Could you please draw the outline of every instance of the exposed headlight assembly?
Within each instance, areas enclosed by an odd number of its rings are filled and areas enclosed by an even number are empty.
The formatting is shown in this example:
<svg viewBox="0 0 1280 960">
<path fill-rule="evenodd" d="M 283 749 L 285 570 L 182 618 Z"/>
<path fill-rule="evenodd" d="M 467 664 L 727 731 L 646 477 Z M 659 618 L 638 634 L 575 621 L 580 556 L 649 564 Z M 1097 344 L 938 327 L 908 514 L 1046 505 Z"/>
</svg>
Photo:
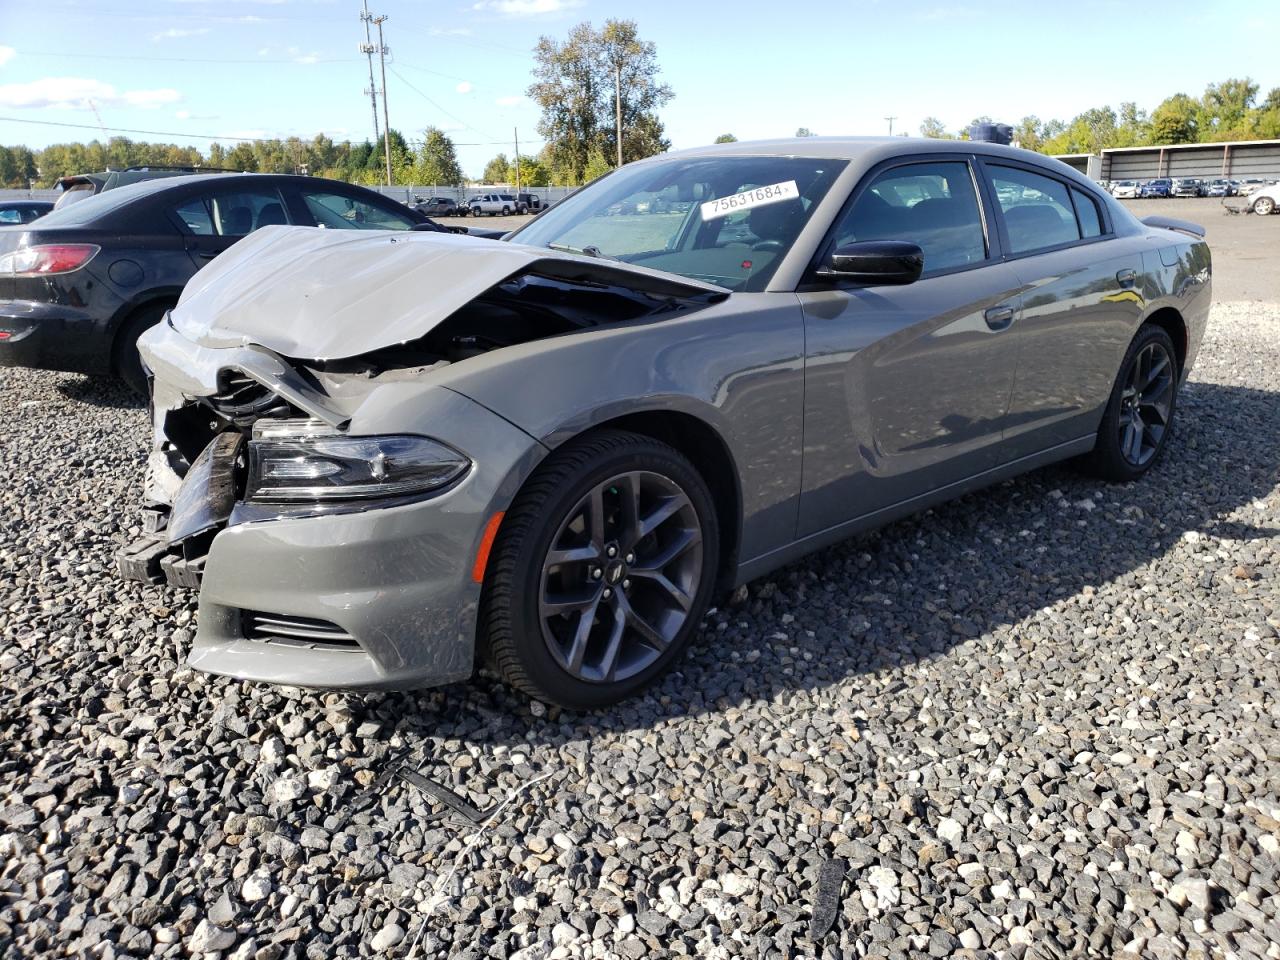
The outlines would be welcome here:
<svg viewBox="0 0 1280 960">
<path fill-rule="evenodd" d="M 249 444 L 249 467 L 245 498 L 249 503 L 270 504 L 324 503 L 406 497 L 428 493 L 448 486 L 467 471 L 471 462 L 459 452 L 439 442 L 415 435 L 351 436 L 335 433 L 327 425 L 306 421 L 258 421 Z"/>
</svg>

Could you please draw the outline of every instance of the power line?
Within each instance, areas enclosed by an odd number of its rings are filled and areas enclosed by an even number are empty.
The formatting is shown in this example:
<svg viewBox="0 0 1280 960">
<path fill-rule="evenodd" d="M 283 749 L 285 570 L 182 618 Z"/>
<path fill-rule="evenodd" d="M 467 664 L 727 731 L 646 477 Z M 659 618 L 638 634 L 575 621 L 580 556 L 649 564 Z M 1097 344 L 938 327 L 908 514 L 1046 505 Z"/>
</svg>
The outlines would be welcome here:
<svg viewBox="0 0 1280 960">
<path fill-rule="evenodd" d="M 485 136 L 492 135 L 473 126 L 466 121 L 447 110 L 426 94 L 419 89 L 391 67 L 389 71 L 411 90 L 416 93 L 443 114 L 468 129 Z M 506 141 L 492 141 L 496 143 Z"/>
</svg>

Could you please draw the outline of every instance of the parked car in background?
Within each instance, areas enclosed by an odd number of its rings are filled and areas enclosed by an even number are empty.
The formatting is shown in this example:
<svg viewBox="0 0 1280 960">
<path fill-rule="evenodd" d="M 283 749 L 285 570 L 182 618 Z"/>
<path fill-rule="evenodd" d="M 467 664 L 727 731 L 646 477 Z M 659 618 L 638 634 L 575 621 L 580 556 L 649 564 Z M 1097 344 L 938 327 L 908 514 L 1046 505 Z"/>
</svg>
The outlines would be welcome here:
<svg viewBox="0 0 1280 960">
<path fill-rule="evenodd" d="M 1267 181 L 1260 178 L 1248 178 L 1238 181 L 1238 194 L 1242 196 L 1247 196 L 1267 186 Z"/>
<path fill-rule="evenodd" d="M 0 226 L 9 226 L 29 223 L 50 212 L 54 209 L 54 202 L 39 200 L 12 200 L 10 201 L 0 201 Z"/>
<path fill-rule="evenodd" d="M 1255 214 L 1268 215 L 1275 213 L 1280 209 L 1280 184 L 1273 184 L 1256 190 L 1249 195 L 1250 203 L 1249 207 Z"/>
<path fill-rule="evenodd" d="M 1113 183 L 1111 191 L 1112 195 L 1118 199 L 1134 199 L 1138 197 L 1139 186 L 1137 180 L 1121 180 Z"/>
<path fill-rule="evenodd" d="M 1229 197 L 1237 195 L 1237 190 L 1235 184 L 1231 180 L 1219 178 L 1214 180 L 1209 183 L 1206 191 L 1206 196 L 1211 197 Z"/>
<path fill-rule="evenodd" d="M 473 196 L 467 202 L 467 211 L 472 216 L 477 217 L 483 214 L 495 216 L 507 216 L 518 212 L 519 205 L 515 195 L 507 193 L 495 193 Z"/>
<path fill-rule="evenodd" d="M 311 686 L 407 688 L 465 680 L 484 654 L 508 682 L 542 701 L 577 709 L 603 707 L 636 693 L 674 666 L 716 593 L 754 579 L 819 548 L 1038 466 L 1081 455 L 1101 477 L 1132 482 L 1146 473 L 1166 449 L 1178 397 L 1201 343 L 1212 294 L 1209 249 L 1195 227 L 1154 217 L 1145 225 L 1088 179 L 1052 158 L 992 143 L 895 138 L 755 141 L 659 155 L 612 171 L 500 241 L 413 233 L 397 243 L 279 227 L 261 231 L 195 277 L 169 319 L 141 341 L 154 381 L 153 451 L 137 499 L 146 499 L 145 536 L 119 555 L 123 574 L 201 590 L 191 666 L 244 679 Z M 688 205 L 675 217 L 657 197 Z"/>
<path fill-rule="evenodd" d="M 446 217 L 462 215 L 457 202 L 451 198 L 445 197 L 430 197 L 419 201 L 412 205 L 415 210 L 430 217 Z"/>
<path fill-rule="evenodd" d="M 1139 196 L 1142 198 L 1167 198 L 1171 196 L 1172 182 L 1169 178 L 1159 178 L 1148 181 L 1141 186 Z"/>
<path fill-rule="evenodd" d="M 520 193 L 516 195 L 520 208 L 520 212 L 528 214 L 540 212 L 543 207 L 542 201 L 540 196 L 534 193 Z"/>
<path fill-rule="evenodd" d="M 107 190 L 155 179 L 211 173 L 236 172 L 217 168 L 200 168 L 192 166 L 169 166 L 142 165 L 129 167 L 122 170 L 109 170 L 97 173 L 89 173 L 64 176 L 57 181 L 57 186 L 61 193 L 54 205 L 59 209 Z"/>
<path fill-rule="evenodd" d="M 137 338 L 175 304 L 185 284 L 203 266 L 251 232 L 270 224 L 296 224 L 334 230 L 445 230 L 423 215 L 363 187 L 320 178 L 257 174 L 216 174 L 155 179 L 113 189 L 52 212 L 24 228 L 0 230 L 0 364 L 121 376 L 134 390 L 144 391 L 145 383 L 136 348 Z"/>
<path fill-rule="evenodd" d="M 1170 188 L 1170 196 L 1175 197 L 1196 197 L 1201 195 L 1201 180 L 1194 178 L 1177 178 L 1172 180 Z"/>
</svg>

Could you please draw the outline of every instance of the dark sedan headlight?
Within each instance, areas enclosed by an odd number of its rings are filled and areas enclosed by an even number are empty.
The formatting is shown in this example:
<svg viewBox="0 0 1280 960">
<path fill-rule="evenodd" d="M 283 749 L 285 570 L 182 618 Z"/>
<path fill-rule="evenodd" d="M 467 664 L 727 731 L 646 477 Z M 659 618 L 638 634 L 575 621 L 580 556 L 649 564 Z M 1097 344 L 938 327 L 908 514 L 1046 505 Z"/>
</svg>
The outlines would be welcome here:
<svg viewBox="0 0 1280 960">
<path fill-rule="evenodd" d="M 471 464 L 467 457 L 443 443 L 415 435 L 351 436 L 335 433 L 324 425 L 258 422 L 250 442 L 246 500 L 251 503 L 319 503 L 409 497 L 443 489 L 464 474 Z"/>
</svg>

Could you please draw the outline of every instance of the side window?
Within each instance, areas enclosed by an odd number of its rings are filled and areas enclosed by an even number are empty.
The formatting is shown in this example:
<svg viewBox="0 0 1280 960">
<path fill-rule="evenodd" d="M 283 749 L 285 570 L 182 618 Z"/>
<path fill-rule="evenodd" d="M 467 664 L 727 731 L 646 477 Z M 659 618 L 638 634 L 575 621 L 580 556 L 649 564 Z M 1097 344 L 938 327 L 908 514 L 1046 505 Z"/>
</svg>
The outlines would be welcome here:
<svg viewBox="0 0 1280 960">
<path fill-rule="evenodd" d="M 982 262 L 987 255 L 981 212 L 969 165 L 962 161 L 909 164 L 884 171 L 864 190 L 835 231 L 837 246 L 864 240 L 900 240 L 915 243 L 924 251 L 924 274 Z"/>
<path fill-rule="evenodd" d="M 199 236 L 237 237 L 246 235 L 263 226 L 288 223 L 284 204 L 275 190 L 243 190 L 232 192 L 221 192 L 192 199 L 174 211 L 189 233 Z"/>
<path fill-rule="evenodd" d="M 0 210 L 0 224 L 18 224 L 22 222 L 21 210 L 13 208 Z"/>
<path fill-rule="evenodd" d="M 335 193 L 303 190 L 301 195 L 309 211 L 314 218 L 318 227 L 332 229 L 402 230 L 408 230 L 418 221 L 407 214 L 402 214 L 365 201 Z"/>
<path fill-rule="evenodd" d="M 1020 169 L 991 165 L 989 169 L 1008 234 L 1011 254 L 1021 254 L 1079 240 L 1081 236 L 1067 186 L 1060 181 Z"/>
<path fill-rule="evenodd" d="M 1103 232 L 1101 218 L 1096 201 L 1085 193 L 1073 187 L 1070 192 L 1074 203 L 1082 238 L 1086 239 L 1101 236 Z"/>
</svg>

